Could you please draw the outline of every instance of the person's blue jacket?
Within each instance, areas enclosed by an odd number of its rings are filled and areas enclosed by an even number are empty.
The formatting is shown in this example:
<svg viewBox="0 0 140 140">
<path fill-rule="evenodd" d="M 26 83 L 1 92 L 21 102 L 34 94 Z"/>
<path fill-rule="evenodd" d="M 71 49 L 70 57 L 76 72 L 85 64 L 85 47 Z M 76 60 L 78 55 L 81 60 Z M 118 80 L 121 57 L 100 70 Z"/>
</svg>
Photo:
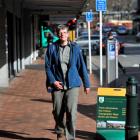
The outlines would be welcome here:
<svg viewBox="0 0 140 140">
<path fill-rule="evenodd" d="M 90 87 L 90 83 L 88 74 L 87 69 L 85 63 L 83 59 L 82 52 L 79 45 L 78 44 L 74 42 L 70 42 L 69 45 L 71 49 L 70 50 L 70 56 L 68 70 L 67 76 L 68 76 L 66 83 L 67 83 L 68 88 L 79 87 L 82 85 L 81 78 L 83 82 L 83 86 L 86 88 L 88 88 Z M 53 83 L 56 81 L 61 81 L 64 85 L 64 79 L 62 70 L 60 61 L 59 48 L 59 43 L 57 42 L 48 46 L 45 57 L 45 67 L 47 78 L 47 86 L 49 86 L 53 87 Z"/>
</svg>

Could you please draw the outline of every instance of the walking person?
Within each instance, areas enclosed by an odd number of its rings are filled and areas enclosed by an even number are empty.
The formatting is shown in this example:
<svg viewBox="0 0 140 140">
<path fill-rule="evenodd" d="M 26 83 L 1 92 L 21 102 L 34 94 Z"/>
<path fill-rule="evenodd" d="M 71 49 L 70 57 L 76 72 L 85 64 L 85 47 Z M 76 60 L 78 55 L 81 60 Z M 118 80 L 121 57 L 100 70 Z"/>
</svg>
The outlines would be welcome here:
<svg viewBox="0 0 140 140">
<path fill-rule="evenodd" d="M 78 102 L 79 90 L 82 83 L 83 81 L 84 90 L 87 95 L 90 91 L 90 83 L 88 74 L 86 66 L 84 62 L 81 50 L 79 44 L 78 46 L 75 42 L 71 42 L 68 40 L 69 36 L 68 27 L 64 25 L 61 25 L 58 30 L 58 34 L 59 40 L 56 42 L 48 46 L 48 49 L 46 53 L 45 60 L 45 67 L 47 78 L 47 86 L 49 90 L 51 90 L 52 95 L 53 107 L 53 111 L 54 119 L 56 124 L 55 128 L 57 135 L 57 140 L 60 140 L 64 138 L 65 135 L 66 139 L 67 140 L 75 140 L 75 135 L 77 107 Z M 65 113 L 67 115 L 64 117 Z"/>
</svg>

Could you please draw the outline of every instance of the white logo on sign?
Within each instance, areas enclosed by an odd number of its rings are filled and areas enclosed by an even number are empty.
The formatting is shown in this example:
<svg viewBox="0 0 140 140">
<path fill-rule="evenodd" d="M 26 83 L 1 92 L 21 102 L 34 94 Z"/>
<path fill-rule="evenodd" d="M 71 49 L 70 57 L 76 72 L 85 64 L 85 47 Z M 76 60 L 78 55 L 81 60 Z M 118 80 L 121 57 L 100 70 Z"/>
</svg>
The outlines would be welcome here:
<svg viewBox="0 0 140 140">
<path fill-rule="evenodd" d="M 99 97 L 99 103 L 103 103 L 104 101 L 104 97 Z"/>
</svg>

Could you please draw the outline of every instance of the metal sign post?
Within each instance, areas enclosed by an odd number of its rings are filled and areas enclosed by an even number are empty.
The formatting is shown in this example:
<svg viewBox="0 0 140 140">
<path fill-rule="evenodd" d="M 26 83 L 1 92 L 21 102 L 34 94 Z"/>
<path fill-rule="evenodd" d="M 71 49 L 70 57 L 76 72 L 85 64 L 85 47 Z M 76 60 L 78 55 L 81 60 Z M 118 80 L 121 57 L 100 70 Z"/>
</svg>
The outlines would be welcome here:
<svg viewBox="0 0 140 140">
<path fill-rule="evenodd" d="M 116 71 L 116 74 L 115 75 L 117 80 L 119 76 L 118 75 L 118 53 L 119 55 L 118 48 L 118 41 L 116 39 L 115 52 L 115 61 L 116 65 L 115 66 L 116 70 L 115 68 Z"/>
<path fill-rule="evenodd" d="M 103 67 L 102 54 L 102 11 L 99 12 L 100 16 L 100 86 L 103 86 Z"/>
<path fill-rule="evenodd" d="M 102 11 L 106 11 L 106 0 L 96 0 L 96 11 L 99 11 L 100 23 L 100 86 L 103 86 L 103 71 L 102 56 Z"/>
<path fill-rule="evenodd" d="M 90 22 L 88 22 L 88 33 L 89 47 L 89 69 L 90 75 L 92 73 L 92 69 L 91 56 L 91 38 L 90 31 L 91 33 L 90 26 Z"/>
<path fill-rule="evenodd" d="M 89 71 L 91 75 L 92 73 L 92 68 L 91 55 L 91 33 L 90 26 L 90 22 L 93 21 L 93 12 L 86 12 L 86 20 L 88 24 L 88 33 L 89 47 Z"/>
</svg>

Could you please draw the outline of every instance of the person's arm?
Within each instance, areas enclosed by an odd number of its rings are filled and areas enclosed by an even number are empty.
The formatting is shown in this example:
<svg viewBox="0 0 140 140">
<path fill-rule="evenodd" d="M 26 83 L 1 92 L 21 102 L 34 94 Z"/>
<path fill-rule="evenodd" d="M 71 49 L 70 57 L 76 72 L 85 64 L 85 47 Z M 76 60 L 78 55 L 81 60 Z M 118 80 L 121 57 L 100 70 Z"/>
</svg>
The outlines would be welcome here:
<svg viewBox="0 0 140 140">
<path fill-rule="evenodd" d="M 53 45 L 49 45 L 51 46 L 48 46 L 45 56 L 45 69 L 47 77 L 47 81 L 50 83 L 48 84 L 52 84 L 56 81 L 54 76 L 52 72 L 51 66 L 53 65 L 52 62 L 52 53 L 53 51 L 51 47 L 55 47 Z"/>
<path fill-rule="evenodd" d="M 91 93 L 90 92 L 90 88 L 84 88 L 84 92 L 87 94 Z"/>
<path fill-rule="evenodd" d="M 87 70 L 87 68 L 84 61 L 81 49 L 79 48 L 78 47 L 79 50 L 78 51 L 79 55 L 78 58 L 79 56 L 78 61 L 78 67 L 77 65 L 79 73 L 79 74 L 82 80 L 84 88 L 85 93 L 88 94 L 90 91 L 90 82 Z"/>
<path fill-rule="evenodd" d="M 52 55 L 53 49 L 51 49 L 55 46 L 51 45 L 47 48 L 49 49 L 46 51 L 45 60 L 45 68 L 47 77 L 47 81 L 48 83 L 47 84 L 51 86 L 52 85 L 57 89 L 63 89 L 63 87 L 62 82 L 58 81 L 57 82 L 52 71 L 51 65 L 52 66 L 53 65 L 52 60 Z"/>
<path fill-rule="evenodd" d="M 52 84 L 56 87 L 55 88 L 59 89 L 63 89 L 63 85 L 62 82 L 58 81 L 56 81 Z"/>
</svg>

